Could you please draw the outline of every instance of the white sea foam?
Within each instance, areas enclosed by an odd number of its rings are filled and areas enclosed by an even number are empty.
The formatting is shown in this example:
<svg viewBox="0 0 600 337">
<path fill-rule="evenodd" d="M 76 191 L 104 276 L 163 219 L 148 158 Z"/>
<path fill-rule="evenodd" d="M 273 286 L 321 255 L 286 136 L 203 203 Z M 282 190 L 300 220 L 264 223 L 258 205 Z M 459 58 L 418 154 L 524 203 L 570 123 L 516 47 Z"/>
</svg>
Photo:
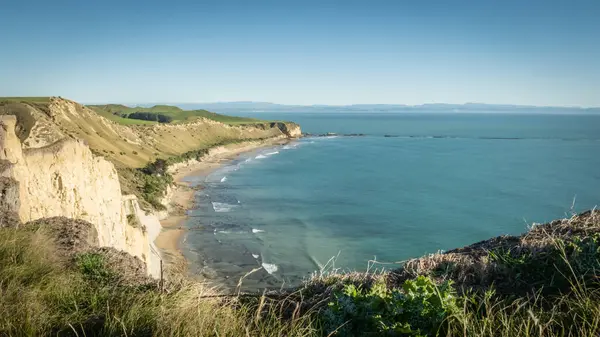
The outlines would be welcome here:
<svg viewBox="0 0 600 337">
<path fill-rule="evenodd" d="M 261 233 L 265 232 L 264 230 L 258 229 L 253 228 L 252 231 L 252 233 Z"/>
<path fill-rule="evenodd" d="M 263 261 L 262 266 L 265 270 L 266 271 L 270 274 L 272 274 L 278 270 L 278 269 L 277 265 L 273 264 L 265 263 Z"/>
<path fill-rule="evenodd" d="M 261 159 L 268 158 L 264 155 L 259 155 L 254 158 L 256 159 Z"/>
<path fill-rule="evenodd" d="M 220 182 L 224 182 L 227 181 L 227 177 L 225 176 L 222 178 L 221 178 Z"/>
<path fill-rule="evenodd" d="M 274 155 L 279 153 L 279 151 L 273 151 L 275 152 L 271 152 L 264 154 L 267 156 L 269 156 Z"/>
<path fill-rule="evenodd" d="M 259 254 L 252 254 L 253 258 L 257 259 L 261 256 Z"/>
<path fill-rule="evenodd" d="M 247 158 L 247 160 L 246 158 L 244 162 L 249 162 L 253 159 L 251 158 Z"/>
<path fill-rule="evenodd" d="M 215 212 L 228 212 L 232 209 L 238 206 L 239 205 L 232 205 L 225 203 L 216 202 L 212 202 L 212 206 Z"/>
</svg>

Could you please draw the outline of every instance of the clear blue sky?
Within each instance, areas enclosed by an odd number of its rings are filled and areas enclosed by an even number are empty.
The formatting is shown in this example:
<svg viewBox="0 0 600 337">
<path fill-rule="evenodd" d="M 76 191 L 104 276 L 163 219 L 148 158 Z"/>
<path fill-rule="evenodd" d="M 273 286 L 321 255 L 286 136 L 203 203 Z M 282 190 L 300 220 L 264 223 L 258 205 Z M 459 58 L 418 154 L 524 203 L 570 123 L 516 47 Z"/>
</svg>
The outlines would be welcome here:
<svg viewBox="0 0 600 337">
<path fill-rule="evenodd" d="M 398 103 L 404 104 L 477 102 L 546 105 L 600 106 L 600 0 L 567 0 L 385 1 L 294 1 L 227 0 L 209 1 L 113 1 L 44 1 L 17 0 L 4 2 L 0 7 L 0 96 L 59 95 L 83 102 L 119 102 L 123 103 L 164 102 L 266 101 L 287 104 L 331 104 Z"/>
</svg>

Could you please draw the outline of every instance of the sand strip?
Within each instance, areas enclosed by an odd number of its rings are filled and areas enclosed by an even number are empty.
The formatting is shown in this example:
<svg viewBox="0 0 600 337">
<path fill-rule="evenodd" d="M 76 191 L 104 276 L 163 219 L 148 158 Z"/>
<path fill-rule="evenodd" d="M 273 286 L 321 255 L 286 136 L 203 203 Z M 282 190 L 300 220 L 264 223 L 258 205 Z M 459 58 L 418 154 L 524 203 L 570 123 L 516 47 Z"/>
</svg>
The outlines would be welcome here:
<svg viewBox="0 0 600 337">
<path fill-rule="evenodd" d="M 268 141 L 254 142 L 254 141 L 224 146 L 210 155 L 203 157 L 201 161 L 181 168 L 173 173 L 175 186 L 171 197 L 169 201 L 169 216 L 161 221 L 162 230 L 155 242 L 167 264 L 171 266 L 185 267 L 185 260 L 180 247 L 181 241 L 185 232 L 184 223 L 187 218 L 186 211 L 194 207 L 195 194 L 196 190 L 191 188 L 189 183 L 183 180 L 189 176 L 206 176 L 215 170 L 243 153 L 253 151 L 265 147 L 280 145 L 290 141 L 286 139 L 273 139 Z"/>
</svg>

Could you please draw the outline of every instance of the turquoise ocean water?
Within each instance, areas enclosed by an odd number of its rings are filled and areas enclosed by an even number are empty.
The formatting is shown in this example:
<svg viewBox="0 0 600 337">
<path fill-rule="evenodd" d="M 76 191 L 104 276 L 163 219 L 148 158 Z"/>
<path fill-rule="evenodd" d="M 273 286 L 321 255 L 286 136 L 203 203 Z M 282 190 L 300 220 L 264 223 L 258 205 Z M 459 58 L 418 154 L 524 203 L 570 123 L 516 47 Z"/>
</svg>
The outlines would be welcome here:
<svg viewBox="0 0 600 337">
<path fill-rule="evenodd" d="M 534 222 L 540 223 L 567 215 L 574 203 L 576 212 L 600 205 L 600 116 L 568 115 L 532 115 L 525 112 L 518 114 L 358 114 L 331 113 L 255 114 L 258 118 L 291 120 L 300 123 L 305 133 L 365 133 L 365 137 L 325 137 L 305 138 L 289 144 L 248 153 L 206 177 L 188 177 L 205 188 L 197 193 L 197 209 L 191 210 L 183 248 L 193 271 L 226 286 L 234 287 L 241 276 L 258 267 L 263 267 L 247 277 L 243 284 L 246 289 L 294 285 L 335 258 L 335 267 L 347 270 L 366 270 L 369 260 L 392 263 L 434 252 L 458 247 L 503 234 L 520 234 Z"/>
</svg>

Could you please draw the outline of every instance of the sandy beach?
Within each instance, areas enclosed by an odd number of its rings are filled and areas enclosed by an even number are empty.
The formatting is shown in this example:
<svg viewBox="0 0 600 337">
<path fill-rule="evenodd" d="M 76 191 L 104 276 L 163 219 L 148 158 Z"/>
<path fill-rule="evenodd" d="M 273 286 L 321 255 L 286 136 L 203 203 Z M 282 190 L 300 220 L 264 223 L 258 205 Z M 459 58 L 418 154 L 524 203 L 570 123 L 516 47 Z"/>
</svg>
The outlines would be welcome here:
<svg viewBox="0 0 600 337">
<path fill-rule="evenodd" d="M 205 176 L 243 153 L 253 151 L 265 147 L 280 145 L 290 141 L 287 139 L 274 139 L 270 140 L 257 142 L 248 142 L 217 147 L 199 161 L 182 167 L 173 172 L 174 185 L 169 202 L 169 213 L 168 217 L 160 221 L 162 228 L 161 232 L 155 241 L 156 246 L 159 248 L 163 257 L 169 266 L 185 266 L 185 260 L 180 248 L 181 240 L 186 230 L 183 225 L 187 218 L 186 211 L 194 207 L 194 196 L 197 189 L 192 188 L 188 182 L 184 181 L 185 177 L 201 175 Z"/>
</svg>

